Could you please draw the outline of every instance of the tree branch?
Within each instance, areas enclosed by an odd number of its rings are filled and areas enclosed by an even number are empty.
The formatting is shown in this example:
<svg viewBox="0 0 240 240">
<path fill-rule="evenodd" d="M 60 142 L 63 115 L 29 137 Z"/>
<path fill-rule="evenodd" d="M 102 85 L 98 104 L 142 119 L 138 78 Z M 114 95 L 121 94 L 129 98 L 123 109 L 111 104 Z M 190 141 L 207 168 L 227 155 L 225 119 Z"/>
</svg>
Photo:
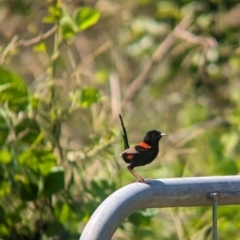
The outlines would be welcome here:
<svg viewBox="0 0 240 240">
<path fill-rule="evenodd" d="M 146 82 L 148 78 L 147 77 L 149 73 L 157 62 L 161 61 L 165 56 L 175 41 L 176 39 L 175 32 L 179 29 L 184 29 L 188 27 L 191 22 L 192 16 L 193 15 L 189 14 L 181 21 L 165 39 L 159 46 L 155 52 L 152 57 L 145 65 L 142 71 L 131 84 L 126 92 L 125 96 L 123 100 L 122 106 L 123 110 L 131 100 L 135 97 L 142 87 L 145 82 Z"/>
</svg>

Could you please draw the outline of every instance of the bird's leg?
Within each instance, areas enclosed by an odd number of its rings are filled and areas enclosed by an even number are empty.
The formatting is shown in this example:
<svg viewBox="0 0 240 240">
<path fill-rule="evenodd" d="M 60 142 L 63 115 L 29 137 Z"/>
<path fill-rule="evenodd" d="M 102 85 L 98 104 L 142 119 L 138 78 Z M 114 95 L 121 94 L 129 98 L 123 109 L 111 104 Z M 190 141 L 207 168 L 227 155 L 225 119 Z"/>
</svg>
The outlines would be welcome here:
<svg viewBox="0 0 240 240">
<path fill-rule="evenodd" d="M 138 182 L 145 183 L 147 182 L 138 174 L 129 166 L 127 167 L 130 172 L 138 179 Z"/>
</svg>

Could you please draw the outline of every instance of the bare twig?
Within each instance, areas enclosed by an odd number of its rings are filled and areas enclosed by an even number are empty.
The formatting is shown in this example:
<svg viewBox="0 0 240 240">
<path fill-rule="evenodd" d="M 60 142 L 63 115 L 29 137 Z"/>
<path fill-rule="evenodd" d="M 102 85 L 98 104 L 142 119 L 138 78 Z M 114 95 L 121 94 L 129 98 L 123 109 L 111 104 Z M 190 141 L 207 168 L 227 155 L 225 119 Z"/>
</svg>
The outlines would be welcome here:
<svg viewBox="0 0 240 240">
<path fill-rule="evenodd" d="M 176 37 L 184 40 L 190 43 L 200 45 L 204 47 L 205 48 L 212 47 L 216 47 L 217 45 L 217 44 L 216 40 L 211 37 L 204 37 L 195 35 L 183 29 L 179 28 L 177 28 L 174 32 L 174 33 Z"/>
<path fill-rule="evenodd" d="M 97 155 L 99 152 L 103 150 L 107 147 L 116 142 L 116 138 L 111 138 L 111 139 L 105 142 L 100 145 L 98 145 L 94 148 L 89 151 L 86 155 L 87 158 L 93 157 Z"/>
<path fill-rule="evenodd" d="M 12 49 L 16 48 L 14 47 L 18 39 L 18 37 L 16 36 L 14 36 L 6 47 L 3 51 L 0 56 L 0 64 L 3 64 L 5 60 L 9 53 L 10 51 L 11 53 Z"/>
<path fill-rule="evenodd" d="M 222 124 L 223 122 L 224 124 L 224 119 L 220 117 L 215 117 L 215 118 L 207 120 L 207 121 L 200 122 L 180 130 L 174 134 L 168 136 L 168 140 L 172 143 L 175 144 L 176 147 L 181 147 L 185 144 L 193 139 L 195 139 L 197 135 L 199 135 L 205 132 L 210 128 L 213 128 Z"/>
<path fill-rule="evenodd" d="M 21 47 L 28 47 L 38 43 L 43 40 L 48 38 L 50 36 L 56 31 L 57 27 L 56 24 L 55 26 L 46 32 L 34 38 L 27 40 L 21 40 L 17 41 L 18 37 L 16 36 L 13 37 L 11 41 L 1 54 L 0 61 L 1 64 L 4 63 L 5 60 L 9 53 L 14 49 Z"/>
<path fill-rule="evenodd" d="M 52 28 L 46 32 L 34 38 L 27 40 L 21 40 L 16 43 L 14 47 L 26 47 L 31 46 L 38 43 L 43 40 L 48 38 L 49 37 L 56 31 L 57 27 L 58 26 L 54 25 L 53 28 Z"/>
<path fill-rule="evenodd" d="M 101 54 L 111 47 L 113 43 L 111 42 L 113 41 L 109 40 L 107 41 L 95 50 L 89 55 L 85 57 L 72 73 L 71 76 L 72 79 L 76 73 L 76 72 L 79 73 L 83 70 L 87 63 L 88 65 L 93 59 Z"/>
<path fill-rule="evenodd" d="M 159 46 L 155 52 L 152 57 L 145 65 L 143 69 L 133 82 L 132 82 L 127 91 L 123 100 L 122 107 L 123 108 L 125 108 L 128 102 L 132 100 L 140 90 L 143 85 L 147 80 L 147 76 L 154 66 L 154 64 L 162 60 L 171 47 L 175 41 L 176 40 L 175 31 L 179 29 L 184 29 L 188 27 L 191 22 L 192 16 L 191 14 L 185 17 L 174 29 L 165 39 Z"/>
<path fill-rule="evenodd" d="M 224 119 L 220 117 L 215 117 L 215 118 L 205 121 L 194 124 L 188 127 L 184 128 L 173 134 L 169 135 L 168 136 L 168 140 L 170 144 L 171 142 L 172 149 L 176 149 L 173 151 L 167 151 L 166 154 L 166 159 L 173 159 L 175 155 L 185 154 L 187 153 L 191 153 L 189 148 L 185 148 L 187 147 L 185 145 L 194 139 L 197 139 L 198 136 L 203 134 L 209 130 L 210 129 L 219 126 L 224 123 Z M 194 149 L 192 149 L 192 154 L 194 151 Z"/>
</svg>

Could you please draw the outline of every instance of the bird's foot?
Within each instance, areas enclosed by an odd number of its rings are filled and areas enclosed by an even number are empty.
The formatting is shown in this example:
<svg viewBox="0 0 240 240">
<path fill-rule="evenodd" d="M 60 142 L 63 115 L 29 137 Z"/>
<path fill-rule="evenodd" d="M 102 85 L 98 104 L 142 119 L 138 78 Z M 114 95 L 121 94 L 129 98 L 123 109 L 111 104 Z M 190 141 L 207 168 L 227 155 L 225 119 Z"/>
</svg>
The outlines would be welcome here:
<svg viewBox="0 0 240 240">
<path fill-rule="evenodd" d="M 137 179 L 137 181 L 136 182 L 148 184 L 148 182 L 146 181 L 154 179 L 152 178 L 148 178 L 146 179 Z"/>
<path fill-rule="evenodd" d="M 137 181 L 136 182 L 148 184 L 147 183 L 145 180 L 145 179 L 137 179 Z M 148 179 L 146 179 L 146 180 L 147 180 Z"/>
</svg>

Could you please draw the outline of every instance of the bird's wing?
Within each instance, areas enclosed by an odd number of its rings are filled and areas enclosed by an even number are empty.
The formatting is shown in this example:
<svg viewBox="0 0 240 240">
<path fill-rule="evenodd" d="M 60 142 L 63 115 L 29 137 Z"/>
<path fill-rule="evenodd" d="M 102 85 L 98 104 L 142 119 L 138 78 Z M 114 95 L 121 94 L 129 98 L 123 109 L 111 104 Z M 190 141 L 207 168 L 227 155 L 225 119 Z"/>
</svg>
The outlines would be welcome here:
<svg viewBox="0 0 240 240">
<path fill-rule="evenodd" d="M 120 154 L 120 155 L 127 154 L 138 154 L 138 152 L 135 147 L 131 147 L 127 149 Z"/>
<path fill-rule="evenodd" d="M 149 154 L 151 153 L 150 148 L 150 147 L 148 148 L 140 146 L 142 145 L 137 145 L 133 147 L 131 147 L 129 148 L 124 151 L 120 154 L 122 156 L 124 154 L 135 154 L 133 155 L 138 154 L 144 154 L 149 153 Z"/>
</svg>

